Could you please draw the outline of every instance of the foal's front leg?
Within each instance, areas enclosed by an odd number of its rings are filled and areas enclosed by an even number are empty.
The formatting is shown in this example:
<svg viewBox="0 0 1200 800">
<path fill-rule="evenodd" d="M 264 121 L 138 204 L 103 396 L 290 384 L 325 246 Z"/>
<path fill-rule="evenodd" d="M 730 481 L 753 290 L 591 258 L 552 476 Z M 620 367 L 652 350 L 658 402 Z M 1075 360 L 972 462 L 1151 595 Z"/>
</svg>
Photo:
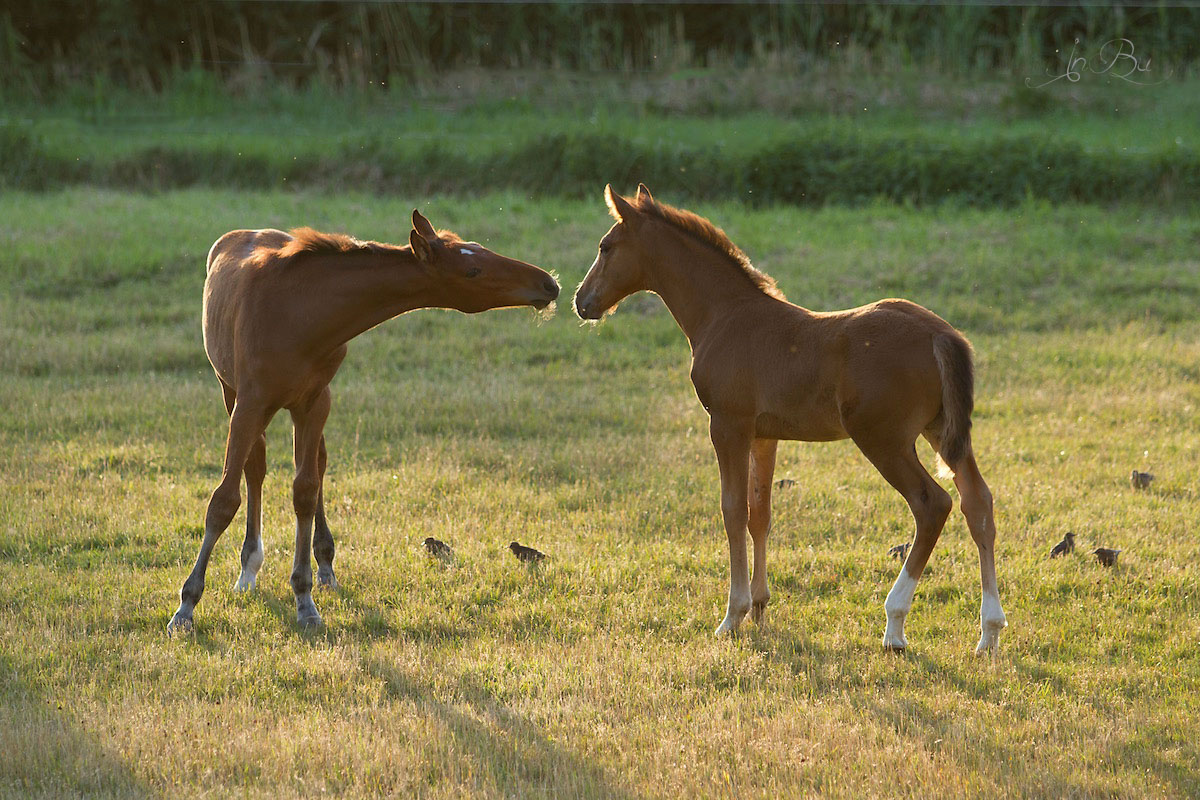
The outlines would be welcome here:
<svg viewBox="0 0 1200 800">
<path fill-rule="evenodd" d="M 754 423 L 736 419 L 727 419 L 714 415 L 710 421 L 710 433 L 719 464 L 722 489 L 721 508 L 728 540 L 730 564 L 730 582 L 727 611 L 724 619 L 716 630 L 717 635 L 735 632 L 752 605 L 747 558 L 746 541 L 748 515 L 749 455 Z"/>
<path fill-rule="evenodd" d="M 771 493 L 778 441 L 771 439 L 755 439 L 751 447 L 749 499 L 749 519 L 748 526 L 754 547 L 753 570 L 751 582 L 752 616 L 756 623 L 761 623 L 770 595 L 767 582 L 766 547 L 771 524 Z"/>
</svg>

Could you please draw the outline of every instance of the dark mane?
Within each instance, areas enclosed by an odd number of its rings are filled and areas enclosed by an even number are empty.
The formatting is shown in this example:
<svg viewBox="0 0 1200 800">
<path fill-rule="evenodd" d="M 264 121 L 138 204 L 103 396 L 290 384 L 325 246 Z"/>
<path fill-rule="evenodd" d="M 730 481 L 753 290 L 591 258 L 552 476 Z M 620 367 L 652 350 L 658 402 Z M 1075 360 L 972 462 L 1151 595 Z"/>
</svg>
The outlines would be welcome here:
<svg viewBox="0 0 1200 800">
<path fill-rule="evenodd" d="M 679 230 L 716 250 L 733 262 L 758 289 L 771 296 L 781 300 L 786 298 L 771 277 L 753 267 L 747 255 L 728 238 L 724 231 L 706 219 L 692 212 L 661 204 L 646 195 L 640 195 L 629 201 L 634 208 Z"/>
<path fill-rule="evenodd" d="M 364 241 L 345 234 L 320 232 L 307 226 L 290 230 L 289 234 L 292 238 L 278 247 L 262 245 L 256 248 L 249 261 L 261 266 L 270 261 L 281 262 L 290 262 L 306 254 L 396 253 L 407 249 L 407 245 L 403 247 L 374 241 Z M 442 244 L 451 244 L 464 241 L 455 232 L 443 229 L 436 232 Z"/>
<path fill-rule="evenodd" d="M 270 261 L 291 261 L 306 254 L 365 253 L 380 253 L 398 250 L 396 246 L 370 241 L 363 241 L 344 234 L 320 232 L 308 227 L 292 229 L 289 233 L 292 238 L 278 247 L 258 246 L 250 259 L 260 265 Z"/>
</svg>

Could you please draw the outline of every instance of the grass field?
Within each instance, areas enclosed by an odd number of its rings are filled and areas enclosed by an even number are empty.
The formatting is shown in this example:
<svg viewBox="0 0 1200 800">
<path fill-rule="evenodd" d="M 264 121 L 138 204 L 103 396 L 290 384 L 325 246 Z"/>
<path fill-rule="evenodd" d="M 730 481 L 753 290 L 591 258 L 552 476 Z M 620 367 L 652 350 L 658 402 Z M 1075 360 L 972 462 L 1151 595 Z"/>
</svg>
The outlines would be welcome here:
<svg viewBox="0 0 1200 800">
<path fill-rule="evenodd" d="M 327 495 L 342 590 L 315 598 L 328 626 L 315 634 L 296 628 L 291 588 L 290 432 L 282 417 L 269 431 L 265 515 L 266 562 L 255 594 L 234 595 L 242 516 L 217 547 L 193 637 L 170 639 L 163 633 L 199 542 L 205 502 L 218 477 L 225 416 L 200 344 L 199 314 L 204 252 L 231 227 L 307 225 L 402 241 L 414 198 L 207 191 L 135 195 L 91 189 L 0 196 L 0 796 L 33 796 L 660 797 L 908 796 L 1193 797 L 1200 792 L 1200 556 L 1196 422 L 1200 400 L 1200 219 L 1193 210 L 1027 206 L 1005 211 L 877 207 L 810 210 L 702 206 L 798 304 L 826 310 L 899 294 L 931 307 L 965 330 L 977 349 L 976 451 L 997 499 L 999 579 L 1009 624 L 997 659 L 974 660 L 979 598 L 977 558 L 960 516 L 952 517 L 916 595 L 905 656 L 882 653 L 883 601 L 898 568 L 886 548 L 911 536 L 906 506 L 849 443 L 782 445 L 777 475 L 799 483 L 777 493 L 770 551 L 773 599 L 765 622 L 732 641 L 710 635 L 724 611 L 727 563 L 707 421 L 688 384 L 686 342 L 656 298 L 639 295 L 598 328 L 580 326 L 566 306 L 608 224 L 598 186 L 594 201 L 537 201 L 511 194 L 420 201 L 432 222 L 559 272 L 563 307 L 547 322 L 520 310 L 472 316 L 425 310 L 394 320 L 357 340 L 334 386 Z M 547 566 L 529 573 L 504 550 L 514 537 L 550 553 Z M 429 534 L 452 543 L 458 559 L 449 569 L 427 559 L 419 544 Z M 1100 544 L 1124 548 L 1119 567 L 1105 571 L 1083 553 Z M 1080 537 L 1077 555 L 1049 562 L 1047 551 L 1069 529 Z M 1133 467 L 1158 474 L 1152 492 L 1135 494 L 1126 483 Z"/>
<path fill-rule="evenodd" d="M 101 82 L 91 95 L 84 88 L 52 100 L 15 99 L 0 110 L 0 187 L 33 191 L 88 184 L 143 192 L 203 187 L 338 193 L 350 190 L 399 197 L 516 190 L 534 196 L 590 197 L 596 184 L 644 180 L 683 199 L 717 201 L 740 198 L 749 205 L 860 205 L 883 198 L 904 205 L 1014 206 L 1032 198 L 1058 203 L 1185 205 L 1199 202 L 1200 81 L 1184 78 L 1147 86 L 1091 74 L 1077 85 L 1064 81 L 1029 89 L 1019 76 L 985 76 L 972 83 L 914 70 L 874 73 L 775 70 L 621 75 L 460 72 L 423 83 L 363 91 L 265 89 L 247 96 L 232 94 L 213 81 L 181 81 L 158 96 L 121 92 Z"/>
</svg>

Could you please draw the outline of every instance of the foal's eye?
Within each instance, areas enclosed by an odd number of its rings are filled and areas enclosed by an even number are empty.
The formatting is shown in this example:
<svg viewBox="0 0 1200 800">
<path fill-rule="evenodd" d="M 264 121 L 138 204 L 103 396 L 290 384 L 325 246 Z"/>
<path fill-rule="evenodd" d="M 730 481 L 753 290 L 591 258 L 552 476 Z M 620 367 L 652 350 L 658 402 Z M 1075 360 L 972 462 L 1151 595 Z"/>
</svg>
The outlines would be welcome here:
<svg viewBox="0 0 1200 800">
<path fill-rule="evenodd" d="M 481 273 L 481 268 L 476 267 L 469 269 L 466 273 L 466 278 L 473 278 L 477 276 Z"/>
</svg>

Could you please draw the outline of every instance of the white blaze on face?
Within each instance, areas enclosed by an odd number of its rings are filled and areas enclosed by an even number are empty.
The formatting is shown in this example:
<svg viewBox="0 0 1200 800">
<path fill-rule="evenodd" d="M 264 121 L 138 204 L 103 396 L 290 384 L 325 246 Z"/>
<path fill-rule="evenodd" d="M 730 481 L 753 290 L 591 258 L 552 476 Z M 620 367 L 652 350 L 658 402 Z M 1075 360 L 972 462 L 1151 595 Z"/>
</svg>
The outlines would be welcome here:
<svg viewBox="0 0 1200 800">
<path fill-rule="evenodd" d="M 468 256 L 473 256 L 477 254 L 474 251 L 464 247 L 459 248 L 461 254 Z"/>
</svg>

